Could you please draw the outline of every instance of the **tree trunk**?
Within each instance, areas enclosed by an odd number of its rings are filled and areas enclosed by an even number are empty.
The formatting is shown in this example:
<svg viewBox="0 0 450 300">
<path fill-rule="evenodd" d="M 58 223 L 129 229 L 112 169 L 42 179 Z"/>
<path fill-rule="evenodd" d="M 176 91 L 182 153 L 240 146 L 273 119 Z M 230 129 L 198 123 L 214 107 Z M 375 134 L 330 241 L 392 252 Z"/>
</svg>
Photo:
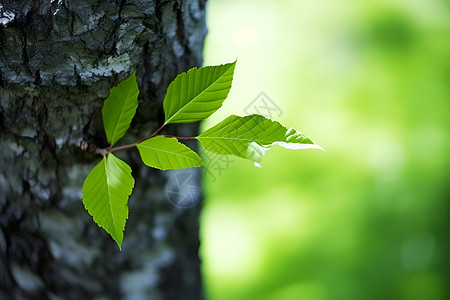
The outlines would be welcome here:
<svg viewBox="0 0 450 300">
<path fill-rule="evenodd" d="M 198 229 L 200 205 L 184 208 L 173 204 L 178 196 L 171 191 L 170 180 L 180 172 L 163 172 L 143 166 L 136 149 L 118 152 L 118 156 L 131 165 L 136 184 L 129 201 L 129 214 L 121 253 L 110 236 L 96 225 L 83 206 L 81 196 L 83 181 L 100 157 L 82 150 L 82 145 L 107 146 L 101 118 L 101 109 L 110 89 L 136 70 L 140 93 L 137 113 L 123 143 L 133 142 L 152 132 L 163 123 L 162 102 L 166 88 L 178 73 L 201 64 L 203 41 L 205 34 L 205 0 L 0 0 L 0 299 L 203 299 L 201 286 Z M 198 130 L 196 125 L 168 126 L 167 133 L 192 136 Z M 198 170 L 180 171 L 189 175 L 197 175 Z"/>
</svg>

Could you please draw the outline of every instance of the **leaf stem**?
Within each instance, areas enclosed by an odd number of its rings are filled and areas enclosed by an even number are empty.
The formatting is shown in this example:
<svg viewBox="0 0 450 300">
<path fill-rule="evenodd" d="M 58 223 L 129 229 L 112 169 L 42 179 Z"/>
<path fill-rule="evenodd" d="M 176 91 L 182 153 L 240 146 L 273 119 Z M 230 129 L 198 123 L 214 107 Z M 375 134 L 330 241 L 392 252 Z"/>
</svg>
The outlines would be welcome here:
<svg viewBox="0 0 450 300">
<path fill-rule="evenodd" d="M 162 124 L 156 131 L 146 138 L 142 139 L 140 142 L 144 141 L 150 138 L 155 136 L 162 130 L 165 125 L 166 124 Z"/>
<path fill-rule="evenodd" d="M 148 136 L 144 138 L 133 143 L 121 146 L 110 148 L 112 147 L 109 147 L 105 149 L 107 153 L 109 153 L 125 149 L 136 147 L 136 145 L 142 142 L 155 136 L 162 130 L 165 125 L 166 124 L 162 124 L 158 129 Z"/>
</svg>

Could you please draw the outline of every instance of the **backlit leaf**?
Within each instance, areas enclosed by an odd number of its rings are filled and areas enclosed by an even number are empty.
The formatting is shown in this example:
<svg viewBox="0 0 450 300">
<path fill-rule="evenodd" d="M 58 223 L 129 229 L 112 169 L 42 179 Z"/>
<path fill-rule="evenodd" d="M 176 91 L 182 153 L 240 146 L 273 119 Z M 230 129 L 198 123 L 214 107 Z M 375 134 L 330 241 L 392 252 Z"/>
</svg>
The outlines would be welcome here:
<svg viewBox="0 0 450 300">
<path fill-rule="evenodd" d="M 269 148 L 273 145 L 277 145 L 289 149 L 306 149 L 311 148 L 318 149 L 322 149 L 306 136 L 292 128 L 288 129 L 280 124 L 279 122 L 270 120 L 260 115 L 252 115 L 243 117 L 232 115 L 201 134 L 197 138 L 207 150 L 218 154 L 233 155 L 251 160 L 258 164 L 262 157 Z"/>
</svg>

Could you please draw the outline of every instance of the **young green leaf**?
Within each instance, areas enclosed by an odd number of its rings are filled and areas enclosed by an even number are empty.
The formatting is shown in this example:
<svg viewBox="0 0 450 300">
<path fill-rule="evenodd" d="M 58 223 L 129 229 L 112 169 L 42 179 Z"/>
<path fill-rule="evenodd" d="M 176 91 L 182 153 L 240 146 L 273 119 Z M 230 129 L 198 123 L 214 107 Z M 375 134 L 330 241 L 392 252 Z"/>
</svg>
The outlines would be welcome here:
<svg viewBox="0 0 450 300">
<path fill-rule="evenodd" d="M 201 134 L 197 138 L 207 150 L 218 154 L 233 155 L 251 160 L 258 164 L 262 157 L 269 148 L 273 145 L 278 145 L 288 149 L 307 149 L 309 148 L 322 149 L 306 136 L 292 128 L 288 129 L 283 126 L 278 122 L 266 118 L 260 115 L 252 115 L 243 117 L 232 115 Z"/>
<path fill-rule="evenodd" d="M 203 165 L 202 159 L 193 151 L 188 147 L 178 142 L 176 138 L 170 138 L 162 136 L 156 136 L 138 144 L 137 147 L 144 163 L 148 166 L 163 170 L 172 169 L 178 169 L 192 167 L 198 167 Z"/>
<path fill-rule="evenodd" d="M 128 198 L 132 191 L 134 184 L 134 180 L 131 174 L 131 169 L 129 165 L 112 154 L 108 154 L 95 166 L 86 179 L 83 186 L 82 193 L 83 202 L 86 209 L 97 224 L 108 232 L 118 245 L 120 249 L 123 238 L 123 233 L 128 215 L 128 205 L 127 207 Z"/>
<path fill-rule="evenodd" d="M 107 99 L 105 100 L 102 111 L 103 122 L 108 142 L 113 145 L 121 138 L 122 138 L 130 126 L 130 124 L 135 114 L 138 103 L 137 96 L 138 98 L 139 91 L 134 72 L 130 77 L 111 89 L 110 93 Z"/>
<path fill-rule="evenodd" d="M 169 85 L 163 104 L 165 115 L 165 124 L 176 123 L 190 123 L 205 119 L 221 107 L 223 102 L 227 97 L 231 87 L 236 61 L 235 62 L 217 66 L 210 66 L 199 68 L 193 68 L 178 75 L 173 82 Z"/>
</svg>

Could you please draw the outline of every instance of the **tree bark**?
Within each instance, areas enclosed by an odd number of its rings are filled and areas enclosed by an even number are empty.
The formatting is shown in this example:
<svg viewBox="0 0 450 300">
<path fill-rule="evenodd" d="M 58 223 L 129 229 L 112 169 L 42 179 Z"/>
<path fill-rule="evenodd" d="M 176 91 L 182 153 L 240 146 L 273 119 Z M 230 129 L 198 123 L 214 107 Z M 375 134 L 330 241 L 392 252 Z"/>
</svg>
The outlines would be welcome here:
<svg viewBox="0 0 450 300">
<path fill-rule="evenodd" d="M 201 287 L 198 228 L 201 205 L 185 208 L 174 205 L 168 199 L 168 181 L 178 173 L 158 171 L 144 166 L 135 149 L 118 152 L 118 156 L 131 165 L 136 183 L 129 201 L 129 214 L 121 253 L 110 236 L 96 225 L 83 206 L 81 196 L 83 181 L 100 158 L 94 154 L 83 150 L 81 145 L 107 146 L 101 118 L 101 108 L 109 90 L 136 70 L 140 90 L 138 111 L 123 143 L 133 142 L 151 133 L 163 123 L 162 102 L 167 86 L 177 74 L 192 67 L 201 65 L 203 41 L 205 34 L 205 0 L 0 0 L 0 299 L 203 299 Z M 179 125 L 166 128 L 168 134 L 193 135 L 197 130 L 197 125 Z M 197 175 L 198 170 L 183 170 L 192 174 Z"/>
</svg>

